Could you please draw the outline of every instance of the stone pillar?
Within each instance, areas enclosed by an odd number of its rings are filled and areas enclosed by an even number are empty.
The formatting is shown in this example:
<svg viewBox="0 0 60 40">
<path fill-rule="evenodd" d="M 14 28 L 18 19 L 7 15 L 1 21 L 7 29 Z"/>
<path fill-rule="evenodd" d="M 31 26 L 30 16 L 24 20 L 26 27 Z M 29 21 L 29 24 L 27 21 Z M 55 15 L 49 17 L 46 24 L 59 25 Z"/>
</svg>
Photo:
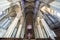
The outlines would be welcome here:
<svg viewBox="0 0 60 40">
<path fill-rule="evenodd" d="M 20 21 L 20 23 L 16 36 L 16 38 L 19 38 L 21 33 L 22 28 L 24 20 L 23 16 Z"/>
<path fill-rule="evenodd" d="M 42 26 L 40 24 L 40 19 L 41 18 L 37 17 L 37 21 L 38 25 L 37 26 L 40 38 L 44 38 L 44 36 L 42 30 Z"/>
<path fill-rule="evenodd" d="M 15 9 L 17 14 L 17 15 L 14 20 L 11 24 L 7 30 L 6 34 L 2 37 L 6 38 L 10 38 L 15 28 L 16 27 L 19 20 L 22 15 L 20 14 L 22 14 L 21 9 L 21 5 L 18 5 L 19 3 L 17 5 L 19 6 Z M 18 9 L 18 10 L 17 11 L 17 9 Z"/>
</svg>

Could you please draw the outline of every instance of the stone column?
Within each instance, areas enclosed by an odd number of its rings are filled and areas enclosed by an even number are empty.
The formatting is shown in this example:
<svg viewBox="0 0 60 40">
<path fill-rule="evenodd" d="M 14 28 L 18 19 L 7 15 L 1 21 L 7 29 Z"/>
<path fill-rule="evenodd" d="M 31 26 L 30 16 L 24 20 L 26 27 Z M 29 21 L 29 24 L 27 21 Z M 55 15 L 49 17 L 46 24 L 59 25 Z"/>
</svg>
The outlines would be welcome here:
<svg viewBox="0 0 60 40">
<path fill-rule="evenodd" d="M 6 38 L 10 38 L 15 28 L 16 27 L 19 20 L 22 15 L 21 16 L 22 12 L 21 9 L 21 5 L 18 5 L 19 3 L 17 5 L 19 6 L 15 8 L 17 9 L 15 9 L 17 14 L 17 15 L 14 20 L 11 24 L 7 30 L 6 34 L 2 37 Z"/>
<path fill-rule="evenodd" d="M 21 33 L 22 28 L 24 20 L 23 16 L 20 21 L 20 23 L 16 36 L 16 38 L 19 38 Z"/>
<path fill-rule="evenodd" d="M 44 38 L 44 36 L 42 30 L 42 26 L 40 24 L 40 17 L 37 17 L 37 21 L 38 25 L 37 26 L 40 38 Z"/>
</svg>

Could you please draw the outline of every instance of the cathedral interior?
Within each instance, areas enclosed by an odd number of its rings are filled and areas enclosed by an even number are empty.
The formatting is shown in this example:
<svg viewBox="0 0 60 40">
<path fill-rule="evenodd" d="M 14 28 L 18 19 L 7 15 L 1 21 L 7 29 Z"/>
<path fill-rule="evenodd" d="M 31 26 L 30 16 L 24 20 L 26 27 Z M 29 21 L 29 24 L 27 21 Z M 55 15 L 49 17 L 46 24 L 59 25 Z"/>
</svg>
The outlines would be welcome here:
<svg viewBox="0 0 60 40">
<path fill-rule="evenodd" d="M 1 39 L 0 40 L 60 40 L 60 0 L 0 0 L 0 37 Z"/>
</svg>

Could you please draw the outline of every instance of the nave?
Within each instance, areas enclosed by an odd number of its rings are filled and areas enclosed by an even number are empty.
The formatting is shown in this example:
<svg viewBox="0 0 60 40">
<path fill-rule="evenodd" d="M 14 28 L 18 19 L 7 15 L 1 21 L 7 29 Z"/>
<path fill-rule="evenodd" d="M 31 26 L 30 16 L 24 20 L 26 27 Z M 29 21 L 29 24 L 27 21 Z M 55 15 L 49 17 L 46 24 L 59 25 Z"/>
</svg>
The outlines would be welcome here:
<svg viewBox="0 0 60 40">
<path fill-rule="evenodd" d="M 46 1 L 48 0 L 43 1 L 45 0 L 41 1 L 43 0 L 14 0 L 16 1 L 12 0 L 7 0 L 9 1 L 5 0 L 3 1 L 1 0 L 1 2 L 0 7 L 1 5 L 0 12 L 0 38 L 9 38 L 7 40 L 9 39 L 14 40 L 15 40 L 17 39 L 11 39 L 14 38 L 20 38 L 18 39 L 17 40 L 21 39 L 19 40 L 59 40 L 60 38 L 60 14 L 58 9 L 57 11 L 58 7 L 56 10 L 54 6 L 56 5 L 53 6 L 53 3 L 51 2 L 55 2 L 53 0 L 49 1 L 51 0 Z M 3 40 L 5 39 L 0 39 Z M 58 0 L 54 0 L 56 1 Z"/>
</svg>

